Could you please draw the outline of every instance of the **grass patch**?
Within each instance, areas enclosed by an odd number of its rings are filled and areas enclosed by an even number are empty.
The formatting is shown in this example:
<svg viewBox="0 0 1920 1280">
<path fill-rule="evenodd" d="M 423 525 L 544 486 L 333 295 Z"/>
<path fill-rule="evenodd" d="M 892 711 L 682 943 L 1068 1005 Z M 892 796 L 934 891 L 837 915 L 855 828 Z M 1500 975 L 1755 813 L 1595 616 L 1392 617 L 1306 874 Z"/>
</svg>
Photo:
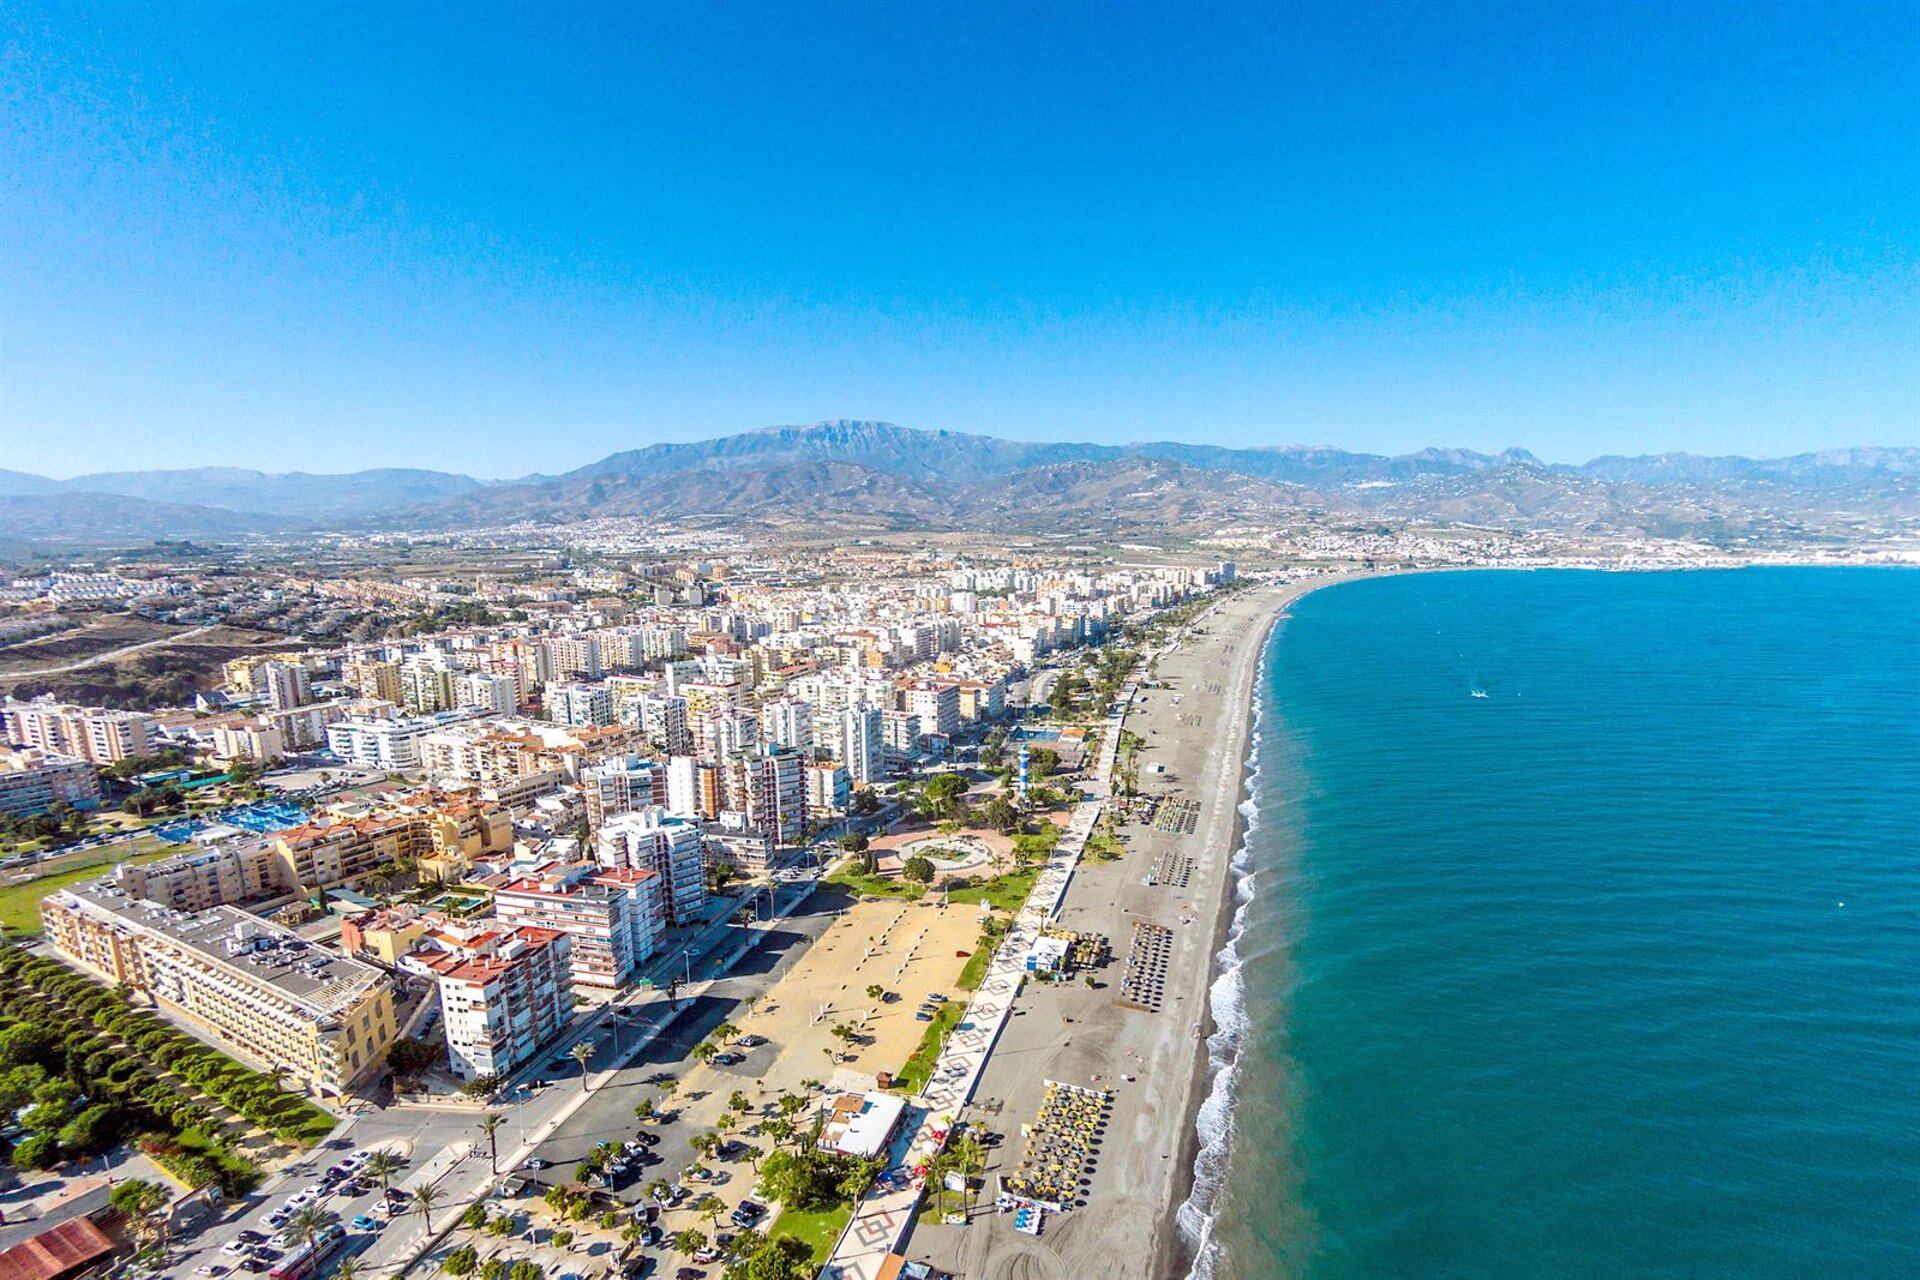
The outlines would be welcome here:
<svg viewBox="0 0 1920 1280">
<path fill-rule="evenodd" d="M 851 868 L 843 868 L 826 877 L 824 882 L 845 888 L 858 896 L 891 897 L 913 900 L 920 898 L 925 892 L 925 887 L 907 880 L 864 874 Z"/>
<path fill-rule="evenodd" d="M 0 887 L 0 932 L 11 938 L 40 936 L 39 905 L 42 899 L 57 890 L 95 877 L 123 861 L 149 861 L 162 856 L 171 846 L 142 849 L 137 842 L 108 849 L 87 850 L 42 864 L 53 868 L 49 873 L 29 881 Z"/>
<path fill-rule="evenodd" d="M 999 937 L 982 937 L 956 980 L 956 984 L 961 990 L 976 991 L 984 978 L 988 967 L 999 943 Z"/>
<path fill-rule="evenodd" d="M 1016 912 L 1026 901 L 1040 872 L 1038 865 L 972 883 L 963 888 L 952 889 L 948 894 L 949 902 L 976 905 L 983 904 L 1000 911 Z"/>
<path fill-rule="evenodd" d="M 846 1226 L 852 1212 L 851 1206 L 840 1206 L 834 1208 L 808 1212 L 784 1208 L 769 1232 L 771 1237 L 788 1236 L 807 1244 L 812 1250 L 814 1266 L 823 1265 Z"/>
<path fill-rule="evenodd" d="M 964 1010 L 959 1002 L 950 1001 L 940 1005 L 919 1044 L 904 1066 L 894 1075 L 892 1088 L 896 1091 L 915 1094 L 924 1088 L 938 1059 L 945 1040 L 962 1017 Z"/>
</svg>

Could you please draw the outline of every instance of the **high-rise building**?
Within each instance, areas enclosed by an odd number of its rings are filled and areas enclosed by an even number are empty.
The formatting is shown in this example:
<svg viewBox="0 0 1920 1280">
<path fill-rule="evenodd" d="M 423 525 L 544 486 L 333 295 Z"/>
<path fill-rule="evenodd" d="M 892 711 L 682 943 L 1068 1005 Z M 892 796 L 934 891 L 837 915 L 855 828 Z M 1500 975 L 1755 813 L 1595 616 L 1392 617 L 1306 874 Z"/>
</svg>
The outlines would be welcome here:
<svg viewBox="0 0 1920 1280">
<path fill-rule="evenodd" d="M 571 975 L 575 987 L 615 991 L 638 979 L 643 963 L 659 949 L 665 922 L 661 877 L 643 868 L 552 862 L 496 890 L 494 912 L 502 922 L 556 929 L 571 935 Z"/>
<path fill-rule="evenodd" d="M 518 706 L 518 685 L 513 676 L 476 671 L 463 674 L 456 681 L 455 700 L 459 706 L 502 715 L 512 715 Z"/>
<path fill-rule="evenodd" d="M 598 828 L 611 816 L 646 806 L 664 806 L 668 799 L 667 767 L 665 763 L 634 755 L 609 758 L 582 771 L 581 785 L 590 826 Z"/>
<path fill-rule="evenodd" d="M 0 745 L 0 813 L 23 815 L 45 813 L 56 804 L 65 804 L 75 808 L 92 808 L 100 802 L 101 794 L 98 769 L 85 760 L 32 747 L 14 748 Z"/>
<path fill-rule="evenodd" d="M 855 706 L 840 713 L 838 725 L 839 731 L 836 755 L 847 770 L 850 780 L 857 785 L 872 786 L 884 780 L 886 769 L 886 743 L 884 713 L 880 708 L 871 706 Z"/>
<path fill-rule="evenodd" d="M 548 685 L 544 694 L 546 718 L 555 723 L 572 726 L 612 725 L 615 721 L 612 695 L 606 685 L 599 683 L 563 682 Z"/>
<path fill-rule="evenodd" d="M 142 712 L 80 707 L 56 702 L 48 695 L 28 701 L 18 701 L 10 697 L 0 704 L 0 719 L 7 741 L 104 765 L 156 751 L 160 740 L 157 720 Z"/>
<path fill-rule="evenodd" d="M 760 740 L 763 744 L 804 753 L 811 750 L 813 743 L 813 707 L 801 699 L 786 698 L 767 702 L 762 705 L 760 713 Z"/>
<path fill-rule="evenodd" d="M 662 884 L 666 917 L 676 927 L 696 921 L 706 909 L 707 897 L 702 839 L 703 825 L 699 820 L 675 816 L 653 805 L 632 812 L 611 816 L 595 835 L 595 859 L 605 867 L 642 869 L 655 873 Z"/>
<path fill-rule="evenodd" d="M 559 930 L 534 926 L 492 927 L 487 925 L 444 926 L 425 936 L 422 947 L 401 958 L 399 968 L 433 977 L 437 985 L 451 1072 L 457 1079 L 468 1080 L 508 1076 L 553 1041 L 573 1016 L 572 936 Z"/>
<path fill-rule="evenodd" d="M 362 697 L 397 704 L 401 702 L 400 669 L 397 663 L 375 659 L 360 659 L 347 662 L 342 668 L 343 681 Z"/>
</svg>

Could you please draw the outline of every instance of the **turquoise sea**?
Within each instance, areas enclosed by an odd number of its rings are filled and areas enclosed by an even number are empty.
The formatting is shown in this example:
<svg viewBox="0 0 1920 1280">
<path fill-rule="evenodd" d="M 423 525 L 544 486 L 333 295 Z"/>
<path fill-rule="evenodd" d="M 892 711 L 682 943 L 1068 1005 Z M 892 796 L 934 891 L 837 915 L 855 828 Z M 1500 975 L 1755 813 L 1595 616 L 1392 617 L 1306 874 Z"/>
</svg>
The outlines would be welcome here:
<svg viewBox="0 0 1920 1280">
<path fill-rule="evenodd" d="M 1654 574 L 1464 572 L 1363 581 L 1310 594 L 1275 633 L 1265 681 L 1236 968 L 1216 986 L 1217 1060 L 1234 1062 L 1201 1124 L 1216 1136 L 1230 1114 L 1231 1139 L 1202 1156 L 1200 1199 L 1182 1219 L 1207 1235 L 1197 1273 L 1218 1280 L 1920 1277 L 1920 570 L 1756 569 Z"/>
</svg>

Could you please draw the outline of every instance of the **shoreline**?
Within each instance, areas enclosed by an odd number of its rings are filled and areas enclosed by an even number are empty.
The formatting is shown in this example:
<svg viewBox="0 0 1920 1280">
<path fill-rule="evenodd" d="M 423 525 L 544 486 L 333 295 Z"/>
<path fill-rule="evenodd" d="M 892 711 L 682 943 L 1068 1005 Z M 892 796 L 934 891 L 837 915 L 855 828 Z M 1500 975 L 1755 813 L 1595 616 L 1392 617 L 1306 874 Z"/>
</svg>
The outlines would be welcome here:
<svg viewBox="0 0 1920 1280">
<path fill-rule="evenodd" d="M 1371 578 L 1418 571 L 1381 570 L 1334 575 L 1284 585 L 1274 610 L 1259 629 L 1244 718 L 1230 755 L 1239 774 L 1228 845 L 1228 863 L 1217 902 L 1207 952 L 1206 984 L 1207 1012 L 1196 1046 L 1182 1104 L 1174 1189 L 1154 1233 L 1159 1245 L 1155 1274 L 1163 1280 L 1189 1280 L 1206 1239 L 1192 1239 L 1181 1220 L 1191 1204 L 1200 1179 L 1199 1161 L 1210 1149 L 1198 1129 L 1202 1109 L 1213 1095 L 1215 1079 L 1236 1067 L 1242 1045 L 1235 1045 L 1226 1061 L 1215 1068 L 1210 1041 L 1223 1029 L 1213 995 L 1214 987 L 1230 970 L 1222 963 L 1241 907 L 1252 907 L 1251 895 L 1242 903 L 1238 889 L 1254 871 L 1234 865 L 1256 823 L 1249 822 L 1248 804 L 1259 805 L 1254 785 L 1261 772 L 1254 754 L 1261 730 L 1263 678 L 1292 606 L 1319 589 Z M 1210 1228 L 1225 1176 L 1231 1171 L 1232 1131 L 1230 1127 L 1220 1136 L 1222 1185 L 1213 1188 L 1213 1198 L 1200 1211 Z"/>
</svg>

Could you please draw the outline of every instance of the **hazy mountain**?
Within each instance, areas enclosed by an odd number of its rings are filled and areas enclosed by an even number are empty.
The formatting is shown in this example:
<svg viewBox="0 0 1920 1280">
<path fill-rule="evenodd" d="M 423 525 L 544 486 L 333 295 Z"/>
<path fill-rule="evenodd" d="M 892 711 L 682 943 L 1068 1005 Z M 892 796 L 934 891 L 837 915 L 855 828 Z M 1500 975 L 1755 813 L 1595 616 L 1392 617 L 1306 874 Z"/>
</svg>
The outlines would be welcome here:
<svg viewBox="0 0 1920 1280">
<path fill-rule="evenodd" d="M 20 539 L 93 545 L 146 540 L 154 538 L 217 537 L 283 531 L 298 523 L 257 514 L 89 492 L 59 492 L 23 495 L 0 495 L 0 530 Z"/>
<path fill-rule="evenodd" d="M 10 497 L 51 493 L 59 490 L 60 482 L 44 477 L 22 472 L 0 469 L 0 497 Z"/>
<path fill-rule="evenodd" d="M 682 519 L 711 515 L 774 528 L 1074 528 L 1177 527 L 1278 518 L 1292 511 L 1503 526 L 1653 532 L 1865 528 L 1914 517 L 1920 498 L 1920 448 L 1857 448 L 1761 460 L 1681 454 L 1599 458 L 1580 466 L 1546 465 L 1521 448 L 1494 454 L 1438 447 L 1392 457 L 1310 445 L 1239 448 L 1165 441 L 1116 445 L 1024 441 L 866 421 L 838 420 L 622 451 L 570 472 L 492 485 L 440 471 L 385 469 L 339 475 L 271 474 L 237 468 L 101 473 L 64 481 L 0 471 L 0 496 L 15 504 L 13 535 L 24 538 L 204 536 L 297 526 L 383 528 L 471 526 L 526 519 L 558 522 L 606 515 Z"/>
<path fill-rule="evenodd" d="M 341 474 L 269 473 L 243 468 L 208 467 L 178 470 L 94 473 L 58 483 L 60 491 L 115 494 L 158 502 L 177 503 L 279 517 L 288 516 L 319 520 L 355 518 L 431 502 L 478 490 L 482 483 L 468 476 L 426 470 L 378 469 Z"/>
</svg>

